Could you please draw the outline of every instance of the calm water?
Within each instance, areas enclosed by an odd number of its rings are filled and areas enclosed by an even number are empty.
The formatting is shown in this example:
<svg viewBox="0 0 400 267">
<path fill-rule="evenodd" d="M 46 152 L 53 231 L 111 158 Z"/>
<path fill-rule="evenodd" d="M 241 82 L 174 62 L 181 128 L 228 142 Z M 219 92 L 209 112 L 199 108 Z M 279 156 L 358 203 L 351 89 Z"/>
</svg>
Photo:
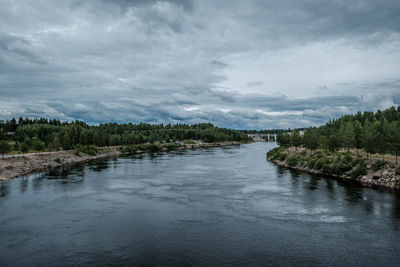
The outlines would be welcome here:
<svg viewBox="0 0 400 267">
<path fill-rule="evenodd" d="M 400 264 L 400 196 L 394 193 L 362 188 L 355 184 L 345 184 L 332 180 L 289 171 L 273 165 L 265 159 L 265 152 L 274 146 L 266 143 L 254 143 L 238 147 L 218 148 L 118 158 L 98 161 L 68 169 L 58 169 L 45 174 L 15 179 L 0 185 L 0 265 L 115 265 L 185 266 L 192 265 L 262 266 L 269 265 L 345 265 L 392 266 Z"/>
</svg>

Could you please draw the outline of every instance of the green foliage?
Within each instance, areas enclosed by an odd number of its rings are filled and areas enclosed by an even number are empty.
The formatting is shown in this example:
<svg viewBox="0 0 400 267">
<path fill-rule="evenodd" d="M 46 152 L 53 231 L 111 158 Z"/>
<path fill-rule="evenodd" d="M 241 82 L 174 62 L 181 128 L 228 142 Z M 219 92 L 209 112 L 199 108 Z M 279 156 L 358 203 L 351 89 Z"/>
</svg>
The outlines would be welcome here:
<svg viewBox="0 0 400 267">
<path fill-rule="evenodd" d="M 306 148 L 313 150 L 318 148 L 319 144 L 319 138 L 317 130 L 315 128 L 311 128 L 307 130 L 306 130 L 303 137 L 303 143 Z"/>
<path fill-rule="evenodd" d="M 32 120 L 20 118 L 18 121 L 14 119 L 5 122 L 0 120 L 0 129 L 3 134 L 7 131 L 15 131 L 15 135 L 12 137 L 14 141 L 25 142 L 28 146 L 38 150 L 42 150 L 46 148 L 50 150 L 62 148 L 66 150 L 73 149 L 79 146 L 86 146 L 90 145 L 101 146 L 126 146 L 144 144 L 148 143 L 153 144 L 159 142 L 169 142 L 179 140 L 187 140 L 186 144 L 195 144 L 192 140 L 199 140 L 212 143 L 230 141 L 246 142 L 250 140 L 246 133 L 242 131 L 220 128 L 214 126 L 208 123 L 202 123 L 190 125 L 184 124 L 170 125 L 141 123 L 137 124 L 128 123 L 124 124 L 110 123 L 101 124 L 97 126 L 91 126 L 81 121 L 69 122 L 62 122 L 57 120 L 39 119 Z M 158 147 L 147 147 L 146 150 L 157 151 Z M 0 136 L 0 141 L 4 138 Z"/>
<path fill-rule="evenodd" d="M 350 177 L 354 179 L 357 179 L 361 177 L 366 174 L 367 174 L 366 164 L 363 162 L 362 162 L 356 166 L 353 171 L 350 172 Z"/>
<path fill-rule="evenodd" d="M 278 133 L 277 136 L 277 142 L 280 147 L 284 147 L 285 148 L 290 147 L 291 143 L 291 138 L 289 134 Z"/>
<path fill-rule="evenodd" d="M 314 169 L 321 170 L 326 166 L 330 164 L 330 162 L 328 158 L 324 157 L 321 157 L 317 159 L 314 164 Z"/>
<path fill-rule="evenodd" d="M 296 166 L 299 162 L 299 160 L 297 156 L 295 155 L 290 155 L 287 159 L 287 164 L 290 166 Z"/>
<path fill-rule="evenodd" d="M 9 152 L 11 151 L 11 147 L 6 140 L 2 140 L 1 142 L 0 140 L 0 155 L 1 153 L 4 158 L 4 154 Z"/>
<path fill-rule="evenodd" d="M 12 165 L 7 165 L 5 168 L 5 169 L 10 170 L 14 168 L 14 166 Z"/>
<path fill-rule="evenodd" d="M 53 161 L 57 163 L 61 163 L 61 159 L 58 157 L 56 157 Z"/>
<path fill-rule="evenodd" d="M 35 136 L 32 140 L 31 145 L 34 150 L 36 150 L 40 151 L 44 149 L 45 147 L 45 146 L 44 142 L 40 141 L 40 139 L 36 137 Z"/>
<path fill-rule="evenodd" d="M 267 158 L 271 160 L 275 160 L 284 161 L 286 158 L 285 148 L 281 147 L 277 147 L 267 152 Z"/>
<path fill-rule="evenodd" d="M 97 155 L 98 151 L 96 146 L 92 145 L 89 145 L 85 146 L 78 146 L 75 150 L 75 154 L 79 156 L 82 153 L 93 156 L 96 155 Z"/>
<path fill-rule="evenodd" d="M 395 170 L 396 175 L 400 175 L 400 166 L 398 166 Z"/>
<path fill-rule="evenodd" d="M 25 142 L 23 142 L 19 144 L 19 149 L 23 154 L 27 153 L 29 149 L 29 145 Z"/>
<path fill-rule="evenodd" d="M 313 150 L 319 148 L 325 149 L 334 152 L 341 148 L 346 148 L 349 150 L 352 148 L 363 148 L 368 154 L 373 153 L 391 153 L 395 155 L 397 160 L 397 156 L 400 155 L 400 107 L 392 107 L 383 111 L 358 113 L 351 115 L 345 115 L 338 119 L 331 120 L 321 127 L 305 129 L 303 138 L 294 131 L 291 134 L 283 131 L 279 131 L 277 138 L 279 146 L 285 147 L 302 145 L 307 148 Z"/>
<path fill-rule="evenodd" d="M 163 146 L 169 151 L 176 149 L 182 146 L 179 144 L 167 144 Z"/>
<path fill-rule="evenodd" d="M 293 131 L 292 135 L 291 136 L 291 142 L 292 146 L 297 147 L 302 145 L 302 141 L 303 141 L 301 136 L 299 132 L 300 131 Z"/>
<path fill-rule="evenodd" d="M 381 169 L 382 169 L 382 168 L 386 163 L 386 162 L 382 160 L 378 160 L 372 164 L 372 167 L 373 171 L 377 171 Z"/>
<path fill-rule="evenodd" d="M 329 151 L 333 152 L 340 148 L 340 142 L 338 136 L 335 134 L 333 134 L 329 136 L 327 140 L 327 147 Z"/>
<path fill-rule="evenodd" d="M 156 152 L 161 151 L 163 147 L 162 145 L 152 144 L 141 144 L 139 145 L 132 145 L 123 147 L 121 151 L 123 153 L 131 153 L 133 154 L 139 152 Z M 169 150 L 176 149 L 174 148 L 180 147 L 180 145 L 168 144 L 164 146 Z"/>
<path fill-rule="evenodd" d="M 1 127 L 0 130 L 0 141 L 5 139 L 5 137 L 6 137 L 3 129 Z"/>
<path fill-rule="evenodd" d="M 315 167 L 316 159 L 310 158 L 309 158 L 307 162 L 307 166 L 311 169 L 315 169 Z"/>
</svg>

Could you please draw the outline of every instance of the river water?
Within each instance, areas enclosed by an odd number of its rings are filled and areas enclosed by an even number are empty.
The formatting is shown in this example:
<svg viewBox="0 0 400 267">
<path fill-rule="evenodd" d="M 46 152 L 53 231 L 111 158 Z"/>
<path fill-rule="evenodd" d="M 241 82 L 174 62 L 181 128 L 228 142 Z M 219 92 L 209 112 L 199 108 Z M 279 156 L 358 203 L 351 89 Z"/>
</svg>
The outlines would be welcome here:
<svg viewBox="0 0 400 267">
<path fill-rule="evenodd" d="M 253 143 L 234 147 L 201 149 L 106 159 L 11 180 L 0 185 L 0 266 L 13 265 L 82 265 L 213 266 L 261 266 L 298 265 L 395 266 L 400 264 L 400 194 L 364 188 L 357 185 L 291 171 L 276 166 L 266 160 L 265 152 L 274 147 L 272 143 Z"/>
</svg>

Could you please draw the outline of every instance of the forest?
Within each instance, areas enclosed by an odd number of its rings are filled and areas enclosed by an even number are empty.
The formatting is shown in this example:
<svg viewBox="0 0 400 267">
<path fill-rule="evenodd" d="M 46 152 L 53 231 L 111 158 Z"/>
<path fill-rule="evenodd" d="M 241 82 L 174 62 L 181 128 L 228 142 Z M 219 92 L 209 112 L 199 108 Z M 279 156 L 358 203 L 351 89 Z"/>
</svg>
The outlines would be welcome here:
<svg viewBox="0 0 400 267">
<path fill-rule="evenodd" d="M 103 146 L 134 145 L 158 142 L 169 143 L 181 140 L 201 140 L 205 142 L 242 141 L 247 141 L 249 140 L 246 134 L 240 131 L 223 128 L 219 128 L 209 123 L 202 123 L 190 125 L 186 124 L 153 124 L 141 123 L 137 124 L 129 123 L 122 124 L 114 123 L 105 123 L 98 125 L 89 125 L 83 121 L 63 122 L 59 120 L 42 118 L 38 119 L 20 118 L 18 120 L 14 118 L 6 121 L 0 121 L 0 154 L 9 153 L 11 150 L 23 153 L 30 151 L 51 151 L 63 149 L 66 150 L 88 145 Z"/>
<path fill-rule="evenodd" d="M 302 146 L 311 150 L 318 149 L 324 149 L 332 152 L 342 148 L 349 150 L 354 149 L 363 149 L 367 154 L 367 160 L 369 154 L 376 153 L 382 154 L 382 157 L 388 153 L 396 156 L 396 165 L 397 163 L 397 157 L 400 152 L 400 106 L 398 107 L 392 107 L 383 111 L 379 110 L 376 112 L 359 112 L 355 114 L 345 115 L 337 119 L 333 119 L 329 121 L 324 125 L 319 127 L 312 127 L 305 130 L 303 135 L 299 129 L 289 133 L 278 132 L 277 141 L 280 147 L 297 147 Z"/>
</svg>

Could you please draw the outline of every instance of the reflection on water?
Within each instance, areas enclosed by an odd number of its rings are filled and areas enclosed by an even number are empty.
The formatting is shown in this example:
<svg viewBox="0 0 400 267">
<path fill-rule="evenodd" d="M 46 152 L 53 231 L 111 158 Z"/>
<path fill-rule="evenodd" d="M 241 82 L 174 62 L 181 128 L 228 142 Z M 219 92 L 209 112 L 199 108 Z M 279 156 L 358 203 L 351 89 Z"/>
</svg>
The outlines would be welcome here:
<svg viewBox="0 0 400 267">
<path fill-rule="evenodd" d="M 0 184 L 0 265 L 111 265 L 222 265 L 233 266 L 284 265 L 345 265 L 349 266 L 370 265 L 396 266 L 400 260 L 398 253 L 400 246 L 400 193 L 361 188 L 358 183 L 350 183 L 298 172 L 273 165 L 265 159 L 265 152 L 273 146 L 267 143 L 255 143 L 238 147 L 216 148 L 137 155 L 91 161 L 84 164 L 62 167 L 6 182 Z"/>
</svg>

